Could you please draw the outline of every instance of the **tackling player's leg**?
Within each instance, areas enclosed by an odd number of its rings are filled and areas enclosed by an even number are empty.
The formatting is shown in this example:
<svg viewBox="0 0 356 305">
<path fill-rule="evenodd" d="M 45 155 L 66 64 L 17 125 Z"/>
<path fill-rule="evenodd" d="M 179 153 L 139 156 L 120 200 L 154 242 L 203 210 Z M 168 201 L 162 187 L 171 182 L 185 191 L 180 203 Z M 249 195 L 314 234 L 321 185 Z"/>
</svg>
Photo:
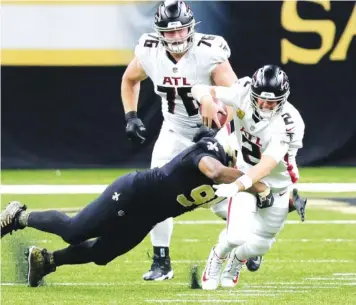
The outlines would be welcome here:
<svg viewBox="0 0 356 305">
<path fill-rule="evenodd" d="M 104 266 L 117 257 L 129 251 L 141 242 L 148 233 L 153 224 L 141 222 L 139 226 L 132 220 L 125 225 L 115 227 L 113 233 L 92 240 L 88 240 L 76 245 L 71 245 L 66 248 L 52 252 L 33 246 L 29 247 L 25 253 L 28 264 L 28 286 L 35 287 L 41 285 L 43 278 L 47 275 L 56 271 L 58 267 L 65 265 L 84 264 L 93 262 L 98 265 Z M 123 232 L 131 231 L 129 240 L 127 237 L 123 238 Z M 121 239 L 120 243 L 116 242 Z"/>
</svg>

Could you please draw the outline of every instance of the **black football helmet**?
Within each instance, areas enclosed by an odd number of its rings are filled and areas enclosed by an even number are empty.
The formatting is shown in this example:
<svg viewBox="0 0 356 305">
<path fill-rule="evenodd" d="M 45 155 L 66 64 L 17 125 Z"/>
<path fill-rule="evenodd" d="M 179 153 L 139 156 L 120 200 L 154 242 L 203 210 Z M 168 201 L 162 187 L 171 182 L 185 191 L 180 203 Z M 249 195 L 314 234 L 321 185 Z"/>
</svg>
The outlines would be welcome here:
<svg viewBox="0 0 356 305">
<path fill-rule="evenodd" d="M 169 52 L 176 53 L 183 53 L 191 47 L 193 42 L 194 28 L 196 24 L 194 16 L 192 11 L 189 6 L 185 1 L 177 0 L 166 0 L 160 4 L 155 15 L 154 29 L 155 29 L 161 42 Z M 169 39 L 164 37 L 164 32 L 179 30 L 184 28 L 188 28 L 188 34 L 184 37 L 180 39 Z"/>
<path fill-rule="evenodd" d="M 256 114 L 262 119 L 269 119 L 276 114 L 282 111 L 284 105 L 290 93 L 290 86 L 288 78 L 285 72 L 279 67 L 275 65 L 265 65 L 257 70 L 252 77 L 252 80 L 250 90 L 250 95 L 252 104 L 256 111 Z M 277 106 L 272 110 L 261 110 L 258 106 L 257 100 L 260 99 L 265 100 L 271 102 L 277 102 Z"/>
</svg>

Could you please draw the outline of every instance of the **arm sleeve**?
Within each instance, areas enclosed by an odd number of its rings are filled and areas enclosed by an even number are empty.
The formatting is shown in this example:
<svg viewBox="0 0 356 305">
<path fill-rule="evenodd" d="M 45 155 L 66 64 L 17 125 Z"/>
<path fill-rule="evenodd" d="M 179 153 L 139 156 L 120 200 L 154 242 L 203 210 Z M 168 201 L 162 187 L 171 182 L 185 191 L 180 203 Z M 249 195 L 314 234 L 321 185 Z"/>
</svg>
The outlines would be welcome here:
<svg viewBox="0 0 356 305">
<path fill-rule="evenodd" d="M 279 135 L 275 135 L 271 140 L 266 149 L 263 153 L 263 155 L 272 157 L 278 164 L 284 157 L 288 151 L 289 150 L 290 142 L 287 135 L 283 134 Z"/>
<path fill-rule="evenodd" d="M 234 85 L 230 87 L 223 87 L 219 86 L 215 87 L 216 94 L 216 98 L 220 100 L 225 104 L 231 106 L 238 107 L 239 105 L 239 97 L 238 86 Z M 210 92 L 211 86 L 196 84 L 198 85 L 194 85 L 191 91 L 194 98 L 199 102 L 200 102 L 202 97 L 207 95 L 211 96 Z"/>
</svg>

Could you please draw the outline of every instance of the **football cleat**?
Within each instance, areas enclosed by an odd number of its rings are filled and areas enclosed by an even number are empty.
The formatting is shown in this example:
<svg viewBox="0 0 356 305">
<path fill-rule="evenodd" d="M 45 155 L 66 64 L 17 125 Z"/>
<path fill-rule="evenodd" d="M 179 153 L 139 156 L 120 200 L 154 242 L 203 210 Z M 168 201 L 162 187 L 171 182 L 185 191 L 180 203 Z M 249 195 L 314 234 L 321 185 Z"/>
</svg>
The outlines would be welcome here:
<svg viewBox="0 0 356 305">
<path fill-rule="evenodd" d="M 257 271 L 260 267 L 262 263 L 263 259 L 263 256 L 256 256 L 258 257 L 253 257 L 248 259 L 246 263 L 246 266 L 249 271 L 253 272 Z"/>
<path fill-rule="evenodd" d="M 27 259 L 28 265 L 28 272 L 27 276 L 28 286 L 32 287 L 36 287 L 40 286 L 43 282 L 43 277 L 48 274 L 55 271 L 56 268 L 53 257 L 53 253 L 49 253 L 46 249 L 42 249 L 35 246 L 31 246 L 25 251 L 25 255 Z"/>
<path fill-rule="evenodd" d="M 27 208 L 26 206 L 17 201 L 11 201 L 7 206 L 0 216 L 1 228 L 1 238 L 9 233 L 12 234 L 12 231 L 17 230 L 23 229 L 24 227 L 20 225 L 18 221 L 18 217 L 23 210 L 24 212 Z"/>
<path fill-rule="evenodd" d="M 221 269 L 222 271 L 222 266 L 225 260 L 225 258 L 220 258 L 216 255 L 215 251 L 215 247 L 213 247 L 211 251 L 205 268 L 202 277 L 202 282 L 201 280 L 203 290 L 216 290 L 219 284 Z"/>
<path fill-rule="evenodd" d="M 240 277 L 240 273 L 243 266 L 246 264 L 247 260 L 240 261 L 236 256 L 235 254 L 235 250 L 234 250 L 230 253 L 229 258 L 227 264 L 222 274 L 221 279 L 221 286 L 225 288 L 230 288 L 235 287 L 238 283 Z"/>
<path fill-rule="evenodd" d="M 171 261 L 169 256 L 164 257 L 160 257 L 159 255 L 154 254 L 153 257 L 153 262 L 149 271 L 143 275 L 143 279 L 147 281 L 156 281 L 169 280 L 173 278 L 174 274 L 173 270 L 171 266 Z"/>
</svg>

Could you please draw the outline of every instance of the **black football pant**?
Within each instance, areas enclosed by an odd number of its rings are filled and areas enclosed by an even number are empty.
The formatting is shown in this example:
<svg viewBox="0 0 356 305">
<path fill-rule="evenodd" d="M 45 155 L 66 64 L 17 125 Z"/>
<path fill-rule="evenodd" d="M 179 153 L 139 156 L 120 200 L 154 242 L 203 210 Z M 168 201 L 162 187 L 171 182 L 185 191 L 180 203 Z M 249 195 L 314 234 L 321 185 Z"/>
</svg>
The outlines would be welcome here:
<svg viewBox="0 0 356 305">
<path fill-rule="evenodd" d="M 121 177 L 112 183 L 98 198 L 88 205 L 76 215 L 71 217 L 59 211 L 31 212 L 28 219 L 28 226 L 46 232 L 55 234 L 63 238 L 70 246 L 62 250 L 54 251 L 54 259 L 57 266 L 65 264 L 79 264 L 93 262 L 99 265 L 104 265 L 118 256 L 127 252 L 139 244 L 150 231 L 155 223 L 149 216 L 148 203 L 142 204 L 131 199 L 134 191 L 133 184 L 135 173 Z"/>
</svg>

